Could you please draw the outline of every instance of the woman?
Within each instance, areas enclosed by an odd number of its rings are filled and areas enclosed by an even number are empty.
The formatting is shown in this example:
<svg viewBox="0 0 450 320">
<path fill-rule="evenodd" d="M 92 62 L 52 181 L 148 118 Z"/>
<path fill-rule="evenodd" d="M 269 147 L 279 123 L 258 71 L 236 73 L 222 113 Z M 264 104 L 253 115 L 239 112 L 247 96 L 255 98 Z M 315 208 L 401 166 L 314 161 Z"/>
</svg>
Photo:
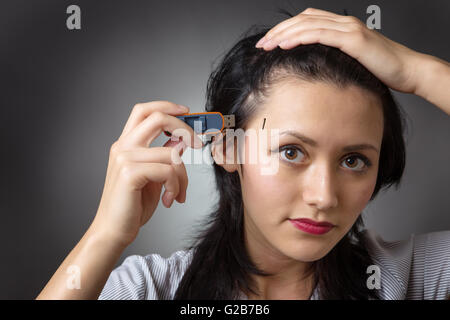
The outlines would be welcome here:
<svg viewBox="0 0 450 320">
<path fill-rule="evenodd" d="M 274 174 L 261 175 L 263 164 L 236 161 L 250 154 L 248 141 L 235 147 L 236 140 L 226 134 L 214 140 L 211 151 L 220 201 L 203 230 L 191 247 L 176 252 L 166 259 L 156 254 L 128 257 L 118 269 L 112 270 L 122 252 L 136 237 L 140 227 L 150 219 L 158 203 L 163 183 L 166 190 L 162 197 L 163 204 L 169 208 L 175 199 L 182 204 L 186 198 L 187 176 L 183 163 L 178 160 L 185 146 L 198 148 L 203 146 L 188 125 L 173 116 L 188 112 L 188 108 L 164 100 L 135 105 L 121 135 L 111 148 L 104 190 L 96 217 L 83 237 L 62 264 L 39 295 L 39 299 L 59 298 L 144 299 L 444 299 L 450 290 L 450 271 L 443 268 L 450 263 L 450 230 L 414 236 L 404 241 L 386 243 L 370 230 L 364 230 L 360 214 L 369 201 L 373 200 L 380 189 L 399 184 L 405 166 L 405 147 L 403 139 L 403 116 L 388 89 L 420 95 L 450 115 L 450 66 L 445 61 L 413 51 L 367 28 L 358 19 L 315 9 L 308 9 L 265 32 L 253 34 L 241 39 L 230 51 L 208 80 L 208 110 L 236 116 L 236 127 L 257 132 L 277 132 L 280 147 L 271 145 L 262 151 L 276 155 L 278 168 Z M 169 140 L 163 147 L 146 148 L 164 130 L 172 132 L 180 127 L 189 133 L 179 142 Z M 76 265 L 82 274 L 80 290 L 67 290 L 67 267 Z M 381 274 L 378 282 L 366 271 L 378 269 Z M 232 162 L 219 161 L 225 156 L 233 158 Z M 327 227 L 315 224 L 329 222 Z M 316 220 L 307 223 L 300 219 Z"/>
</svg>

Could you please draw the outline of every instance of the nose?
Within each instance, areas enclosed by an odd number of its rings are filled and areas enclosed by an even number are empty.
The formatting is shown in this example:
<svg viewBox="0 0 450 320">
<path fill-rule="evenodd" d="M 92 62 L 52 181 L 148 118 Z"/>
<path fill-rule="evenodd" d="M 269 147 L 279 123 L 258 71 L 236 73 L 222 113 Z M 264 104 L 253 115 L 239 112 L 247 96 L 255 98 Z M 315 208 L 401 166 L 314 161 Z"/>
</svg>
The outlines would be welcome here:
<svg viewBox="0 0 450 320">
<path fill-rule="evenodd" d="M 337 183 L 332 168 L 325 163 L 320 164 L 318 163 L 309 167 L 308 170 L 303 177 L 303 200 L 308 204 L 317 208 L 317 210 L 324 211 L 336 207 L 338 204 L 338 200 L 336 192 L 337 188 L 336 183 Z"/>
</svg>

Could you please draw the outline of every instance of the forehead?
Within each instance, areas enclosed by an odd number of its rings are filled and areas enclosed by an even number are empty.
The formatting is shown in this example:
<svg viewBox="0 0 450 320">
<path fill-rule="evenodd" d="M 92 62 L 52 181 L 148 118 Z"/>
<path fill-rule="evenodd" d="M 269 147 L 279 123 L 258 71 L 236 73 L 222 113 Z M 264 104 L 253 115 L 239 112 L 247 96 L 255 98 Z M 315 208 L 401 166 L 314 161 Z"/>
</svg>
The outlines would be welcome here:
<svg viewBox="0 0 450 320">
<path fill-rule="evenodd" d="M 311 83 L 298 80 L 286 81 L 274 85 L 269 96 L 260 107 L 260 113 L 249 123 L 249 127 L 257 129 L 262 127 L 263 118 L 266 118 L 265 128 L 272 128 L 296 130 L 313 135 L 319 140 L 321 136 L 329 139 L 331 135 L 336 139 L 349 140 L 353 141 L 359 137 L 370 139 L 374 143 L 381 143 L 383 128 L 383 114 L 381 103 L 375 95 L 365 89 L 354 86 L 342 88 L 322 82 Z"/>
</svg>

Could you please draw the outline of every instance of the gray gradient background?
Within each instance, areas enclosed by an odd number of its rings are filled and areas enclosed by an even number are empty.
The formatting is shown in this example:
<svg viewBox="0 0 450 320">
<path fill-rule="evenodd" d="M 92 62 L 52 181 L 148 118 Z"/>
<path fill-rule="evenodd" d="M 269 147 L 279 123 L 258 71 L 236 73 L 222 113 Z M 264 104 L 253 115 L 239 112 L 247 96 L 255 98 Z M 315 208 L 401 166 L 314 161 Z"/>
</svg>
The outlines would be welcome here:
<svg viewBox="0 0 450 320">
<path fill-rule="evenodd" d="M 188 105 L 194 113 L 204 109 L 206 81 L 214 63 L 248 27 L 256 23 L 272 25 L 286 18 L 275 12 L 279 6 L 297 13 L 310 6 L 341 13 L 343 9 L 365 21 L 367 5 L 378 4 L 382 11 L 382 33 L 390 38 L 416 50 L 450 60 L 449 31 L 449 1 L 222 1 L 37 1 L 2 1 L 0 13 L 1 135 L 1 161 L 0 294 L 0 299 L 31 299 L 37 295 L 66 256 L 83 235 L 93 218 L 99 203 L 104 182 L 110 145 L 117 139 L 135 103 L 156 100 L 168 100 Z M 409 116 L 410 128 L 408 136 L 406 170 L 401 188 L 383 193 L 364 211 L 366 226 L 374 229 L 387 240 L 405 239 L 412 233 L 422 233 L 450 229 L 449 165 L 450 161 L 450 119 L 444 112 L 417 96 L 395 93 L 396 97 Z M 159 253 L 164 257 L 181 248 L 193 225 L 209 212 L 216 199 L 211 168 L 206 165 L 187 165 L 189 184 L 186 203 L 181 205 L 176 202 L 169 210 L 160 204 L 151 221 L 142 228 L 135 242 L 126 249 L 118 263 L 131 254 Z M 78 4 L 82 11 L 82 30 L 70 31 L 65 28 L 66 9 L 69 4 Z M 162 134 L 153 145 L 162 145 L 166 138 Z"/>
</svg>

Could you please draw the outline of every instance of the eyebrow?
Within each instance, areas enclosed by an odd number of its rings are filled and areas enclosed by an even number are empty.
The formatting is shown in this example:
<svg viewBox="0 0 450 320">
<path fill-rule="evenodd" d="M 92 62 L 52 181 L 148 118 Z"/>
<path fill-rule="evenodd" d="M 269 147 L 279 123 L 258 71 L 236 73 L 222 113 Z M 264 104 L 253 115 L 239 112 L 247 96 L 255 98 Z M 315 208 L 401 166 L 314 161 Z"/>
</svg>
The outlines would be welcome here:
<svg viewBox="0 0 450 320">
<path fill-rule="evenodd" d="M 319 144 L 316 141 L 296 131 L 290 130 L 286 130 L 281 132 L 280 131 L 280 136 L 283 135 L 289 135 L 294 137 L 298 139 L 311 146 L 315 147 Z M 366 143 L 361 143 L 363 144 L 359 144 L 349 145 L 342 148 L 342 151 L 347 152 L 358 151 L 356 150 L 371 149 L 377 151 L 375 152 L 379 152 L 379 150 L 374 146 L 370 144 Z"/>
</svg>

